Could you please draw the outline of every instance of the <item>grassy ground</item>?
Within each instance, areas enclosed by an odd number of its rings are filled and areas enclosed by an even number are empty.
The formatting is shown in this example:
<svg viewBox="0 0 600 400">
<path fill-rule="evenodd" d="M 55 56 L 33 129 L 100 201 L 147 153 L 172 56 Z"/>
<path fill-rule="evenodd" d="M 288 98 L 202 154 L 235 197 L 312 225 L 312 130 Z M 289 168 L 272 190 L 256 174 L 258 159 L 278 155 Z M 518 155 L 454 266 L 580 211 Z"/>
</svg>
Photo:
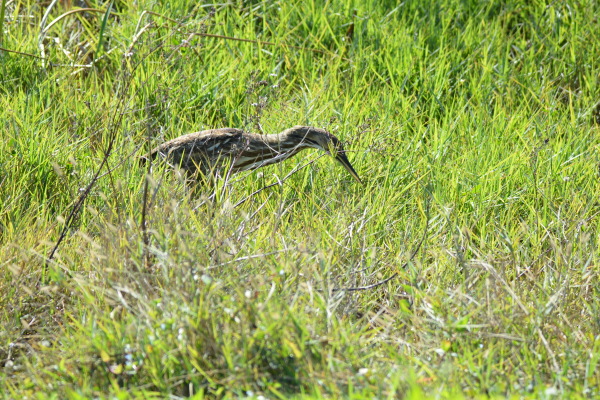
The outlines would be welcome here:
<svg viewBox="0 0 600 400">
<path fill-rule="evenodd" d="M 5 397 L 38 399 L 226 397 L 273 398 L 420 398 L 593 397 L 600 395 L 600 262 L 598 228 L 600 89 L 600 8 L 594 1 L 566 2 L 375 1 L 237 1 L 212 6 L 192 1 L 62 1 L 0 0 L 6 6 L 0 34 L 1 47 L 33 55 L 0 52 L 0 391 Z M 154 165 L 149 180 L 136 158 L 164 140 L 202 129 L 228 126 L 273 133 L 299 123 L 327 128 L 344 140 L 352 163 L 367 186 L 361 188 L 333 159 L 308 151 L 279 165 L 235 176 L 212 190 L 192 191 L 162 165 Z"/>
</svg>

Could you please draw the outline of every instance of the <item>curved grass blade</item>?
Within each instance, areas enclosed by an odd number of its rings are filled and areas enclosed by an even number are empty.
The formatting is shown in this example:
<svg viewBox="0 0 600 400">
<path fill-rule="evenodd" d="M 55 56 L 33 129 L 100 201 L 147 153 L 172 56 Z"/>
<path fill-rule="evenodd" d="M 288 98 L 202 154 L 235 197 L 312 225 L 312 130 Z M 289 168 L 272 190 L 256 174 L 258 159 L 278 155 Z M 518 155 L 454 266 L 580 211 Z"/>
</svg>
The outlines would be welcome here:
<svg viewBox="0 0 600 400">
<path fill-rule="evenodd" d="M 100 53 L 102 46 L 103 38 L 109 16 L 112 10 L 114 0 L 110 2 L 110 3 L 103 18 L 100 30 L 98 43 L 96 53 L 96 58 L 95 56 L 96 60 L 100 54 Z"/>
</svg>

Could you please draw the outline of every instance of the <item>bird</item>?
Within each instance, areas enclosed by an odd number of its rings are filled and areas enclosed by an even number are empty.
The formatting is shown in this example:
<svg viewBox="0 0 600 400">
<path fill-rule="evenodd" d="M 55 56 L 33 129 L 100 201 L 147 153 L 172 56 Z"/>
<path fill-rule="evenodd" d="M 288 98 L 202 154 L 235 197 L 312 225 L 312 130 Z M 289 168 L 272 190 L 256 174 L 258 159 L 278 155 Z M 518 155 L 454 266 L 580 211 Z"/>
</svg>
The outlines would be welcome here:
<svg viewBox="0 0 600 400">
<path fill-rule="evenodd" d="M 258 134 L 246 132 L 240 129 L 232 128 L 211 129 L 188 134 L 175 138 L 156 147 L 150 152 L 149 156 L 141 157 L 142 162 L 159 158 L 165 159 L 170 165 L 181 169 L 194 178 L 199 172 L 203 177 L 215 176 L 221 167 L 228 166 L 233 173 L 242 171 L 258 169 L 264 166 L 281 162 L 293 156 L 302 150 L 312 148 L 324 151 L 341 164 L 359 184 L 364 185 L 346 156 L 346 152 L 340 140 L 334 135 L 324 129 L 308 126 L 299 125 L 285 130 L 278 134 Z"/>
</svg>

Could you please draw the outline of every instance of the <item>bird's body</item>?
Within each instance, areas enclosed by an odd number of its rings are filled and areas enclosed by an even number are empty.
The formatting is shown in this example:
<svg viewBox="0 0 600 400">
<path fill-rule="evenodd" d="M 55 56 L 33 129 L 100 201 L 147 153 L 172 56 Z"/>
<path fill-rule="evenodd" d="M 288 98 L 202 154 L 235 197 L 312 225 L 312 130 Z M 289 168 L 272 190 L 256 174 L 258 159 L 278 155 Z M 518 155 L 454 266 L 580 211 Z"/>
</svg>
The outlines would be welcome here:
<svg viewBox="0 0 600 400">
<path fill-rule="evenodd" d="M 334 135 L 322 129 L 302 126 L 296 126 L 277 134 L 264 135 L 245 132 L 239 129 L 227 128 L 208 130 L 184 135 L 164 143 L 152 150 L 149 158 L 153 159 L 159 157 L 167 159 L 170 164 L 182 169 L 191 175 L 199 173 L 205 176 L 214 175 L 222 165 L 228 166 L 232 172 L 236 172 L 256 169 L 271 164 L 277 163 L 293 156 L 303 149 L 314 148 L 323 150 L 334 156 L 358 182 L 362 183 L 347 158 L 340 142 Z"/>
</svg>

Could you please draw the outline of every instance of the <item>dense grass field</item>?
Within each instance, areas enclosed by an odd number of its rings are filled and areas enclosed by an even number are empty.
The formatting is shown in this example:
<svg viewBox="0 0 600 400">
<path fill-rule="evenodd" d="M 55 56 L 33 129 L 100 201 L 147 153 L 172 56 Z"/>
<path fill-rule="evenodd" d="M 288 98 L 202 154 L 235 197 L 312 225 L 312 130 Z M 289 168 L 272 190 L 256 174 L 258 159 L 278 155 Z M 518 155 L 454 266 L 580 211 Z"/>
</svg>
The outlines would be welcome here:
<svg viewBox="0 0 600 400">
<path fill-rule="evenodd" d="M 342 1 L 234 1 L 207 5 L 197 1 L 1 0 L 0 48 L 0 77 L 0 395 L 13 399 L 262 398 L 588 398 L 600 396 L 600 257 L 598 236 L 600 205 L 600 5 L 594 1 Z M 193 187 L 159 161 L 149 170 L 137 161 L 153 147 L 178 135 L 210 128 L 233 127 L 272 134 L 296 124 L 326 128 L 343 140 L 350 159 L 365 185 L 361 188 L 333 158 L 308 150 L 286 162 L 221 180 L 215 187 Z"/>
</svg>

